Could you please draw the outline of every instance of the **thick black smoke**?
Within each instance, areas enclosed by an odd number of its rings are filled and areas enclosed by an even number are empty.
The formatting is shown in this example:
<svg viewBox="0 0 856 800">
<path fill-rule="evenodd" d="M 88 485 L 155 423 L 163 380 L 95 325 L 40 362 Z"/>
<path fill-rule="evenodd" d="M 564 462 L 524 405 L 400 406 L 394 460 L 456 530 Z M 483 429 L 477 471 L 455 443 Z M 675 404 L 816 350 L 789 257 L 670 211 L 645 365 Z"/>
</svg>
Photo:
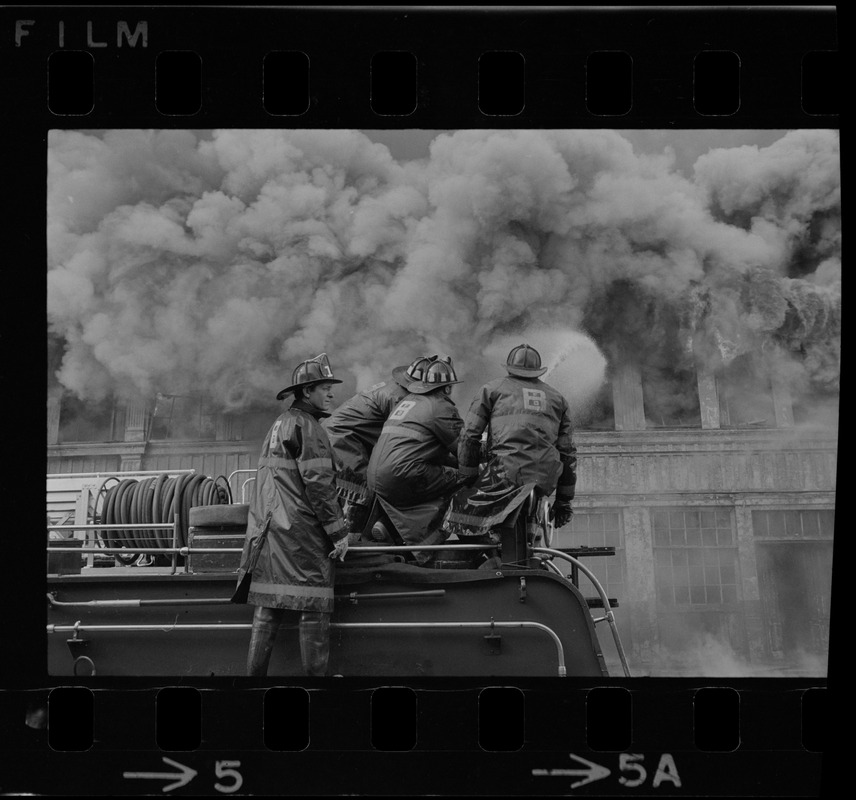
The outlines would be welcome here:
<svg viewBox="0 0 856 800">
<path fill-rule="evenodd" d="M 840 183 L 837 133 L 826 131 L 791 132 L 767 148 L 714 149 L 698 159 L 691 179 L 675 169 L 672 157 L 635 154 L 630 142 L 615 131 L 465 131 L 437 136 L 424 160 L 398 164 L 385 147 L 354 131 L 227 131 L 201 136 L 185 131 L 111 131 L 101 135 L 53 131 L 49 141 L 48 222 L 48 311 L 52 341 L 63 344 L 56 380 L 82 399 L 150 399 L 155 393 L 204 395 L 220 410 L 237 411 L 272 399 L 298 361 L 326 350 L 344 384 L 341 395 L 370 384 L 422 352 L 449 352 L 469 388 L 499 372 L 491 343 L 554 325 L 590 336 L 611 361 L 630 343 L 636 359 L 656 371 L 664 357 L 683 369 L 697 360 L 715 370 L 742 354 L 768 348 L 778 375 L 800 391 L 837 388 L 840 356 Z"/>
</svg>

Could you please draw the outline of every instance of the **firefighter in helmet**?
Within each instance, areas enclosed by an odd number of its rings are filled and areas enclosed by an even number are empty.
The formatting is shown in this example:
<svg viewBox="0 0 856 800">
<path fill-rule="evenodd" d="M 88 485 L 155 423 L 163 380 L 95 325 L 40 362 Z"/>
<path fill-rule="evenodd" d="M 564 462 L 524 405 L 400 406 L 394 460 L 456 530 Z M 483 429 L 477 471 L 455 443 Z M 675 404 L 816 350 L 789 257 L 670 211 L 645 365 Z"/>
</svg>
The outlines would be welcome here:
<svg viewBox="0 0 856 800">
<path fill-rule="evenodd" d="M 568 402 L 560 392 L 539 379 L 547 370 L 541 364 L 540 354 L 531 346 L 522 343 L 509 352 L 505 366 L 508 376 L 488 382 L 474 398 L 466 416 L 458 448 L 459 469 L 464 477 L 476 481 L 470 489 L 463 490 L 455 497 L 444 522 L 445 529 L 462 537 L 488 534 L 491 528 L 506 529 L 514 526 L 522 503 L 534 487 L 544 496 L 556 495 L 552 507 L 556 526 L 561 527 L 570 521 L 576 482 L 576 449 L 573 443 Z M 515 556 L 503 551 L 503 561 L 514 561 Z M 480 471 L 480 461 L 486 461 L 486 467 Z M 487 430 L 487 443 L 481 442 Z"/>
<path fill-rule="evenodd" d="M 425 370 L 422 380 L 413 382 L 408 395 L 400 401 L 384 425 L 379 439 L 370 459 L 367 476 L 369 488 L 374 491 L 382 511 L 404 544 L 440 544 L 448 537 L 440 526 L 449 499 L 462 480 L 456 467 L 459 436 L 463 422 L 451 396 L 453 386 L 459 382 L 449 356 L 438 356 Z M 394 539 L 393 531 L 385 531 L 383 522 L 372 531 L 373 538 L 380 539 L 385 533 Z M 429 552 L 415 552 L 417 562 L 424 565 L 432 559 Z"/>
<path fill-rule="evenodd" d="M 357 539 L 368 521 L 374 494 L 368 487 L 366 473 L 371 454 L 380 436 L 383 424 L 398 403 L 407 395 L 410 384 L 422 378 L 424 370 L 432 359 L 424 356 L 416 359 L 410 364 L 397 367 L 391 372 L 393 380 L 379 383 L 356 395 L 342 405 L 323 423 L 337 460 L 337 490 L 345 508 L 345 518 L 353 539 Z"/>
<path fill-rule="evenodd" d="M 332 448 L 319 419 L 328 416 L 333 400 L 332 386 L 337 383 L 326 354 L 301 362 L 293 371 L 291 384 L 276 395 L 278 400 L 294 394 L 294 403 L 277 418 L 264 440 L 249 510 L 247 533 L 238 574 L 239 584 L 232 601 L 256 605 L 246 668 L 249 676 L 265 676 L 277 633 L 283 620 L 298 621 L 302 664 L 305 674 L 318 676 L 326 674 L 329 652 L 329 623 L 334 601 L 334 559 L 343 559 L 348 547 L 348 532 L 338 499 Z"/>
</svg>

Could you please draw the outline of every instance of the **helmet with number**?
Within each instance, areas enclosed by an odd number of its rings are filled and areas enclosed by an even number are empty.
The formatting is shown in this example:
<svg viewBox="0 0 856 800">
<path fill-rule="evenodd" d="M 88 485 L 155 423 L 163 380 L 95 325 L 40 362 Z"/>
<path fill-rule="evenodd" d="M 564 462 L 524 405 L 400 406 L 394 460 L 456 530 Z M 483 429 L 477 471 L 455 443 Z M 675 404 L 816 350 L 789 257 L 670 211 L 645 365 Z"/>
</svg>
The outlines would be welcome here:
<svg viewBox="0 0 856 800">
<path fill-rule="evenodd" d="M 405 365 L 397 367 L 392 371 L 393 379 L 406 390 L 412 382 L 417 380 L 421 380 L 427 367 L 433 359 L 430 357 L 421 356 L 413 361 L 410 365 Z"/>
<path fill-rule="evenodd" d="M 522 344 L 510 350 L 505 366 L 510 375 L 519 377 L 530 378 L 538 377 L 547 372 L 547 369 L 542 367 L 540 355 L 537 350 L 526 344 Z"/>
<path fill-rule="evenodd" d="M 313 385 L 326 382 L 336 384 L 342 383 L 342 381 L 334 378 L 330 363 L 325 352 L 314 358 L 301 362 L 294 370 L 292 376 L 292 384 L 276 394 L 279 401 L 297 388 L 307 388 Z"/>
<path fill-rule="evenodd" d="M 416 381 L 410 385 L 409 392 L 420 394 L 426 394 L 442 387 L 455 384 L 460 383 L 458 379 L 450 358 L 445 356 L 441 358 L 449 360 L 439 360 L 432 361 L 425 371 L 424 376 L 421 381 Z"/>
</svg>

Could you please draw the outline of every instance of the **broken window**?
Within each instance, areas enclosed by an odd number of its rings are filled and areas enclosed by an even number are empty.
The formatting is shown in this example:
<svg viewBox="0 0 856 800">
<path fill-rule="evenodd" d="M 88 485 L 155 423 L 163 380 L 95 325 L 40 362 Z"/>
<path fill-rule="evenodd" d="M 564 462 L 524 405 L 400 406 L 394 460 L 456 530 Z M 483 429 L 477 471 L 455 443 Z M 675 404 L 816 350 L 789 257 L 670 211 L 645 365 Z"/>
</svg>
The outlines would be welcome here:
<svg viewBox="0 0 856 800">
<path fill-rule="evenodd" d="M 574 407 L 570 409 L 572 426 L 576 429 L 587 430 L 614 430 L 615 426 L 612 385 L 606 382 L 592 400 L 584 407 Z"/>
<path fill-rule="evenodd" d="M 124 437 L 124 408 L 113 399 L 109 399 L 99 402 L 84 401 L 70 395 L 62 398 L 60 412 L 59 435 L 58 441 L 62 443 L 83 442 L 106 442 L 121 441 Z"/>
<path fill-rule="evenodd" d="M 736 358 L 726 367 L 721 370 L 717 378 L 720 408 L 720 427 L 725 428 L 758 427 L 775 427 L 776 421 L 773 401 L 771 381 L 765 370 L 760 368 L 753 354 L 745 354 Z"/>
<path fill-rule="evenodd" d="M 647 428 L 701 428 L 701 417 L 697 378 L 695 370 L 678 366 L 648 364 L 641 367 L 643 399 L 646 424 Z"/>
<path fill-rule="evenodd" d="M 150 440 L 216 440 L 216 414 L 207 409 L 201 399 L 188 396 L 158 394 L 152 415 L 150 436 Z"/>
</svg>

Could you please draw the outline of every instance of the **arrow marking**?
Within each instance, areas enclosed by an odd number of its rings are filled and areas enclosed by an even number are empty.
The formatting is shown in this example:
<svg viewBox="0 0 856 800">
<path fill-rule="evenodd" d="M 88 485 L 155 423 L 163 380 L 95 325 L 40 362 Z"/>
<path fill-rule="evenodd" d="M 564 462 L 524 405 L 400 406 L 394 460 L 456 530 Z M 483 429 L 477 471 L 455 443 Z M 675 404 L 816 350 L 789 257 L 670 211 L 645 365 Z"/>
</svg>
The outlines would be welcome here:
<svg viewBox="0 0 856 800">
<path fill-rule="evenodd" d="M 570 788 L 577 788 L 591 782 L 605 778 L 612 773 L 609 769 L 574 754 L 570 753 L 571 758 L 585 765 L 586 769 L 578 769 L 556 768 L 547 770 L 545 769 L 532 769 L 532 776 L 549 777 L 585 776 L 584 779 L 571 784 Z"/>
<path fill-rule="evenodd" d="M 162 791 L 167 792 L 187 784 L 197 775 L 197 772 L 191 768 L 170 759 L 162 756 L 162 760 L 169 765 L 178 768 L 180 772 L 163 773 L 151 772 L 123 772 L 123 778 L 146 779 L 154 779 L 169 780 L 174 779 L 173 783 L 163 786 Z"/>
</svg>

